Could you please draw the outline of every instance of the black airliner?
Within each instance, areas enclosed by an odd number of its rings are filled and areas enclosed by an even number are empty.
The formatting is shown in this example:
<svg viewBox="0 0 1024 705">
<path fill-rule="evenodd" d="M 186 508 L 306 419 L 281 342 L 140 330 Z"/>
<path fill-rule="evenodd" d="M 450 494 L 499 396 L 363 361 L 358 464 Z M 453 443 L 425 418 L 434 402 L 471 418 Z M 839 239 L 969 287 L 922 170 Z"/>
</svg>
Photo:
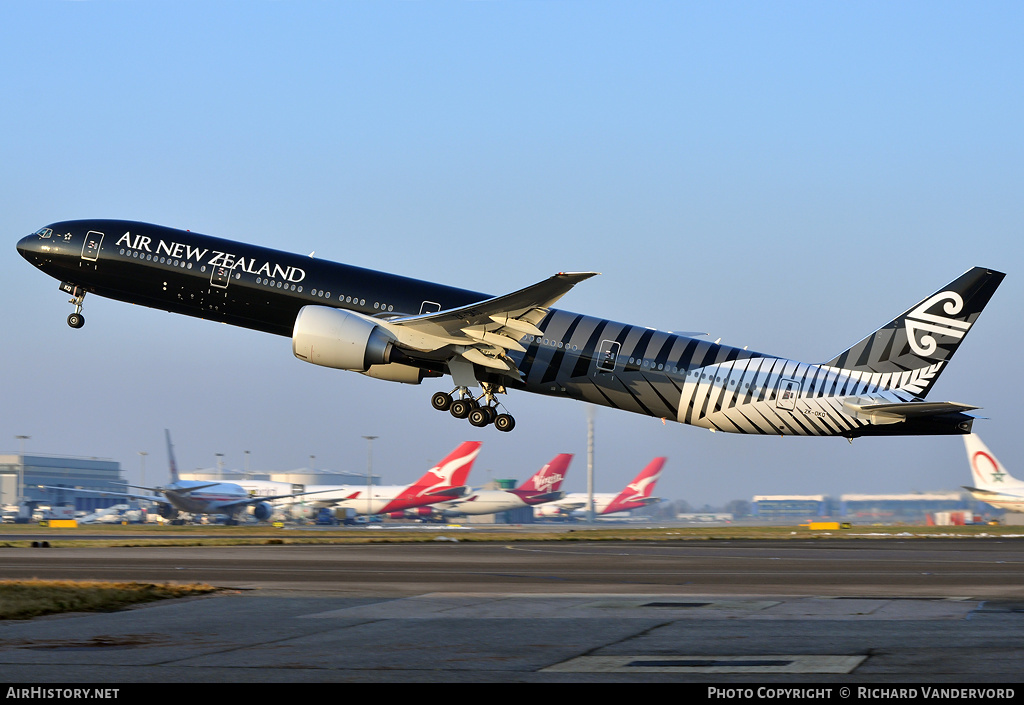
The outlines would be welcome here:
<svg viewBox="0 0 1024 705">
<path fill-rule="evenodd" d="M 499 410 L 498 395 L 513 389 L 571 398 L 725 432 L 788 435 L 859 437 L 865 435 L 965 434 L 971 431 L 975 406 L 924 399 L 1005 275 L 975 267 L 827 363 L 804 363 L 698 339 L 704 334 L 664 332 L 554 309 L 553 305 L 575 285 L 596 273 L 561 273 L 508 295 L 494 296 L 140 222 L 113 220 L 78 220 L 53 223 L 18 241 L 18 250 L 29 262 L 59 281 L 75 308 L 67 323 L 74 328 L 83 326 L 82 305 L 86 293 L 291 337 L 295 356 L 309 363 L 358 372 L 380 379 L 413 384 L 449 374 L 455 389 L 434 393 L 431 405 L 480 427 L 492 424 L 501 431 L 511 431 L 516 420 Z"/>
</svg>

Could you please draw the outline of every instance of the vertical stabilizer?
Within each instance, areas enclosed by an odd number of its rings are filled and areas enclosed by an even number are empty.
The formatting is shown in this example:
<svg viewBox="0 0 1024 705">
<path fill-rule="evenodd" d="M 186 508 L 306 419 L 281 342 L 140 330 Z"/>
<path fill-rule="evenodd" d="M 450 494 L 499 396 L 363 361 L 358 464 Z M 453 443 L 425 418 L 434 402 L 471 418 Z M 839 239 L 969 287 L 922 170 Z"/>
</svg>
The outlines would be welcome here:
<svg viewBox="0 0 1024 705">
<path fill-rule="evenodd" d="M 651 461 L 619 494 L 601 513 L 606 514 L 638 508 L 657 501 L 652 495 L 657 481 L 667 458 L 659 457 Z"/>
<path fill-rule="evenodd" d="M 1005 275 L 993 270 L 977 267 L 970 270 L 829 362 L 825 366 L 864 372 L 886 373 L 932 368 L 918 395 L 923 399 L 979 316 Z"/>
<path fill-rule="evenodd" d="M 976 488 L 996 492 L 1012 489 L 1020 490 L 1024 487 L 1024 483 L 1010 475 L 1001 463 L 990 451 L 977 435 L 972 434 L 964 436 L 965 447 L 972 474 L 972 479 Z"/>
<path fill-rule="evenodd" d="M 179 478 L 170 435 L 169 430 L 165 429 L 169 467 L 170 477 L 172 484 L 179 482 Z"/>
<path fill-rule="evenodd" d="M 566 475 L 569 464 L 573 457 L 573 454 L 559 454 L 519 487 L 517 491 L 533 493 L 546 493 L 559 491 Z"/>
<path fill-rule="evenodd" d="M 464 442 L 440 462 L 429 470 L 416 482 L 409 486 L 403 495 L 420 496 L 447 487 L 463 487 L 467 485 L 468 475 L 480 450 L 482 442 Z"/>
</svg>

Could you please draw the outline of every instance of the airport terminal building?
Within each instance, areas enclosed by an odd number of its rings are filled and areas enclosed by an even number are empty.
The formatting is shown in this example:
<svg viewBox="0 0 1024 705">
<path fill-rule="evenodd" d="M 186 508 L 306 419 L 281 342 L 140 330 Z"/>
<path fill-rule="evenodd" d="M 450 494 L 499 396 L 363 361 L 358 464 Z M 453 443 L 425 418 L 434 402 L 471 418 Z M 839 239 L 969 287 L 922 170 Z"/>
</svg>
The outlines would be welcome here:
<svg viewBox="0 0 1024 705">
<path fill-rule="evenodd" d="M 53 486 L 115 492 L 123 492 L 127 490 L 119 462 L 107 459 L 49 455 L 17 454 L 0 455 L 0 503 L 7 505 L 17 504 L 19 497 L 19 483 L 22 488 L 22 495 L 26 500 L 44 505 L 74 504 L 76 510 L 89 511 L 110 506 L 124 501 L 116 497 L 107 497 L 46 489 L 39 486 Z"/>
<path fill-rule="evenodd" d="M 897 494 L 844 494 L 836 498 L 825 495 L 761 495 L 753 497 L 751 505 L 753 515 L 764 520 L 814 520 L 824 518 L 834 518 L 849 521 L 872 522 L 924 522 L 928 516 L 938 512 L 960 511 L 971 509 L 969 497 L 959 491 Z"/>
</svg>

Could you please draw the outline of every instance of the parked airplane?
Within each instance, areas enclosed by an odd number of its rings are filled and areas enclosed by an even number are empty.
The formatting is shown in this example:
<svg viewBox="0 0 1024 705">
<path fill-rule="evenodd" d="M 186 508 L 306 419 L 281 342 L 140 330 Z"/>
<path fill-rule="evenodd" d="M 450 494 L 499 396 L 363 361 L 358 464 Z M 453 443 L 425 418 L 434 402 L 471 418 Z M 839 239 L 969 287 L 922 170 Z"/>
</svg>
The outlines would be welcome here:
<svg viewBox="0 0 1024 705">
<path fill-rule="evenodd" d="M 655 485 L 659 478 L 666 459 L 664 456 L 653 459 L 620 493 L 594 493 L 594 516 L 604 516 L 639 508 L 662 501 L 652 496 Z M 587 513 L 588 493 L 570 493 L 560 500 L 534 507 L 535 517 L 556 518 L 584 517 Z"/>
<path fill-rule="evenodd" d="M 951 402 L 927 402 L 925 398 L 1005 275 L 982 267 L 972 269 L 830 361 L 810 364 L 700 340 L 693 336 L 613 322 L 551 308 L 572 287 L 595 273 L 560 273 L 524 289 L 498 297 L 134 221 L 76 220 L 53 223 L 18 241 L 18 250 L 29 262 L 58 280 L 76 308 L 67 321 L 74 328 L 83 326 L 82 305 L 87 293 L 291 337 L 294 356 L 313 364 L 354 371 L 379 379 L 416 384 L 428 377 L 453 376 L 454 390 L 434 393 L 431 405 L 474 424 L 510 431 L 516 423 L 509 413 L 499 413 L 498 395 L 512 389 L 576 399 L 725 432 L 790 435 L 844 436 L 970 433 L 975 406 Z"/>
<path fill-rule="evenodd" d="M 340 485 L 308 485 L 306 494 L 317 494 L 313 498 L 301 502 L 316 507 L 332 507 L 352 509 L 356 514 L 371 515 L 398 512 L 462 496 L 469 489 L 466 485 L 469 473 L 481 447 L 481 442 L 464 442 L 438 464 L 431 468 L 418 480 L 412 484 L 387 486 L 358 484 Z M 267 483 L 255 481 L 240 481 L 240 486 L 256 494 L 267 489 Z"/>
<path fill-rule="evenodd" d="M 559 454 L 539 470 L 518 488 L 509 490 L 475 490 L 458 499 L 439 503 L 422 508 L 418 516 L 429 515 L 434 518 L 448 518 L 475 515 L 493 514 L 519 508 L 543 504 L 563 498 L 566 494 L 560 490 L 573 454 Z"/>
<path fill-rule="evenodd" d="M 263 521 L 270 519 L 274 510 L 270 503 L 276 500 L 293 498 L 312 492 L 292 493 L 269 496 L 252 497 L 245 489 L 234 483 L 193 481 L 179 479 L 169 432 L 165 430 L 171 482 L 167 486 L 153 488 L 128 485 L 140 489 L 147 490 L 156 494 L 136 494 L 51 486 L 42 486 L 53 489 L 148 501 L 158 505 L 158 513 L 166 519 L 177 521 L 180 513 L 195 515 L 227 515 L 229 524 L 236 524 L 240 515 L 251 506 L 256 520 Z"/>
<path fill-rule="evenodd" d="M 976 486 L 964 486 L 974 498 L 998 508 L 1013 512 L 1024 512 L 1024 482 L 1013 477 L 990 451 L 976 434 L 964 435 L 965 447 Z"/>
</svg>

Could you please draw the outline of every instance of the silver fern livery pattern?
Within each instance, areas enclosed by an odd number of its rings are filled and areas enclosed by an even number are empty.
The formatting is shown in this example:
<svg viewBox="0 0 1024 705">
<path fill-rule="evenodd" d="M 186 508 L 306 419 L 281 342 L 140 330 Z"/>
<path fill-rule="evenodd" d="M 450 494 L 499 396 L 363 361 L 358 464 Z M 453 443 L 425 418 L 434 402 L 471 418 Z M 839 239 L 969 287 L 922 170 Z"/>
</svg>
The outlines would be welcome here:
<svg viewBox="0 0 1024 705">
<path fill-rule="evenodd" d="M 67 321 L 74 329 L 84 325 L 83 302 L 87 293 L 291 337 L 294 356 L 306 362 L 411 385 L 450 374 L 455 389 L 434 393 L 432 406 L 479 427 L 493 424 L 500 432 L 513 430 L 515 421 L 498 398 L 513 389 L 575 399 L 724 432 L 781 435 L 842 436 L 970 433 L 975 405 L 925 399 L 1005 275 L 985 268 L 973 268 L 835 358 L 815 365 L 702 340 L 702 334 L 674 334 L 553 309 L 559 298 L 596 273 L 561 273 L 508 295 L 495 296 L 134 221 L 92 220 L 55 223 L 19 240 L 18 250 L 29 262 L 58 280 L 76 308 Z"/>
<path fill-rule="evenodd" d="M 966 412 L 979 407 L 949 402 L 924 402 L 925 397 L 1005 275 L 976 267 L 832 360 L 821 364 L 804 363 L 678 335 L 555 311 L 542 325 L 546 338 L 534 341 L 519 365 L 526 375 L 526 387 L 532 391 L 564 394 L 595 403 L 725 432 L 785 435 L 846 436 L 970 432 L 972 418 Z M 563 352 L 577 348 L 599 352 L 595 361 Z"/>
</svg>

